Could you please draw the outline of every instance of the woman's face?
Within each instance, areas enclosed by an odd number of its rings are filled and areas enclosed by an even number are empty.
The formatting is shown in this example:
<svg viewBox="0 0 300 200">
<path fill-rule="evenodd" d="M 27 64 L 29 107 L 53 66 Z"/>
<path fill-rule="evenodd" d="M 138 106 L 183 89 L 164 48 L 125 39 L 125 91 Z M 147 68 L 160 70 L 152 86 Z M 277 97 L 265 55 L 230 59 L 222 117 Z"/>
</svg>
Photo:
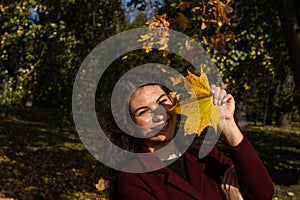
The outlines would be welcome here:
<svg viewBox="0 0 300 200">
<path fill-rule="evenodd" d="M 150 148 L 154 148 L 161 147 L 165 145 L 170 142 L 173 138 L 175 130 L 176 124 L 176 115 L 173 111 L 168 111 L 173 105 L 172 101 L 169 98 L 163 89 L 158 85 L 148 85 L 137 89 L 132 96 L 130 100 L 129 105 L 130 112 L 134 122 L 142 128 L 138 131 L 145 137 L 144 141 L 146 145 Z M 147 133 L 153 136 L 148 137 L 147 138 Z M 154 135 L 151 134 L 155 133 Z"/>
</svg>

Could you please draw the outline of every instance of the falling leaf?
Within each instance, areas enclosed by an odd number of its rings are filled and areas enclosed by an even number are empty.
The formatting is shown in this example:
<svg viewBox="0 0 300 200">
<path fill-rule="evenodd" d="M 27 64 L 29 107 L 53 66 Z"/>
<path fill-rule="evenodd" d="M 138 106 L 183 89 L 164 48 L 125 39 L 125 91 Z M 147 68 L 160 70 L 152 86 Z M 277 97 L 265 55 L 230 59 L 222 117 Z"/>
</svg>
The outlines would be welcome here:
<svg viewBox="0 0 300 200">
<path fill-rule="evenodd" d="M 96 184 L 96 188 L 100 191 L 104 191 L 106 188 L 106 183 L 104 179 L 102 178 L 100 178 L 98 182 L 98 184 Z"/>
<path fill-rule="evenodd" d="M 185 115 L 186 117 L 185 125 L 184 126 L 185 134 L 191 134 L 195 133 L 199 136 L 207 126 L 213 126 L 216 130 L 218 122 L 220 118 L 220 107 L 213 105 L 212 97 L 210 95 L 210 88 L 208 79 L 205 73 L 203 71 L 200 76 L 197 76 L 188 71 L 188 75 L 186 77 L 187 82 L 190 84 L 191 88 L 186 87 L 188 91 L 192 96 L 187 99 L 182 101 L 176 105 L 174 109 L 175 113 Z M 198 105 L 199 110 L 196 109 Z M 199 111 L 199 113 L 196 112 Z"/>
</svg>

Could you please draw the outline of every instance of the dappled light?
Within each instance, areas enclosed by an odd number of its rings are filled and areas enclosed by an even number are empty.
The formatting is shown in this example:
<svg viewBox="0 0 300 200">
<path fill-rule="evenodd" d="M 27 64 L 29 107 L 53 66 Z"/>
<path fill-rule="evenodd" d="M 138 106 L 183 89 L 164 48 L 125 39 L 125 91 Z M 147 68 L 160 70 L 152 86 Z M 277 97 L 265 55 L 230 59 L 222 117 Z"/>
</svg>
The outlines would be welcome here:
<svg viewBox="0 0 300 200">
<path fill-rule="evenodd" d="M 298 127 L 293 131 L 286 131 L 274 128 L 275 127 L 255 127 L 248 131 L 245 129 L 245 135 L 251 140 L 253 145 L 262 158 L 263 161 L 272 177 L 274 182 L 277 184 L 289 185 L 298 184 L 300 180 L 300 128 Z"/>
<path fill-rule="evenodd" d="M 115 85 L 123 75 L 138 66 L 152 63 L 166 65 L 185 77 L 188 70 L 195 74 L 200 73 L 202 67 L 206 67 L 205 59 L 197 54 L 197 46 L 186 40 L 180 48 L 181 54 L 171 50 L 177 43 L 177 38 L 171 38 L 170 29 L 189 37 L 203 48 L 217 68 L 216 70 L 207 69 L 210 73 L 220 75 L 220 79 L 212 78 L 204 85 L 216 84 L 234 97 L 235 103 L 234 119 L 245 135 L 253 145 L 272 177 L 276 190 L 273 200 L 300 200 L 300 30 L 300 1 L 296 0 L 269 1 L 197 0 L 125 0 L 121 1 L 91 0 L 87 1 L 66 0 L 36 1 L 0 1 L 0 169 L 0 200 L 33 199 L 105 199 L 105 183 L 106 168 L 90 154 L 80 139 L 71 116 L 76 112 L 71 101 L 77 98 L 80 104 L 87 99 L 85 95 L 74 95 L 74 81 L 86 76 L 76 76 L 81 73 L 93 75 L 99 79 L 97 83 L 80 85 L 82 90 L 96 100 L 96 110 L 100 124 L 104 124 L 112 119 L 103 117 L 103 113 L 111 108 L 111 98 Z M 91 58 L 92 67 L 102 70 L 102 61 L 108 61 L 108 56 L 93 55 L 94 50 L 102 44 L 106 44 L 102 50 L 109 55 L 118 55 L 103 71 L 102 77 L 97 77 L 96 70 L 82 70 L 82 66 Z M 135 39 L 140 48 L 117 54 L 117 50 L 130 48 L 125 37 L 121 37 L 122 33 L 140 29 L 162 31 L 146 32 Z M 206 116 L 201 125 L 196 126 L 190 116 L 186 121 L 187 128 L 195 126 L 199 131 L 194 144 L 200 144 L 204 135 L 198 134 L 209 125 L 214 126 L 215 118 L 208 118 L 210 111 L 201 113 L 198 117 Z M 194 114 L 194 106 L 212 105 L 210 90 L 199 91 L 206 94 L 205 101 L 189 102 L 182 102 L 182 108 L 187 107 L 187 117 Z M 169 74 L 167 81 L 182 92 L 184 84 L 180 76 L 174 77 L 161 67 L 158 72 L 148 68 L 144 74 Z M 107 41 L 112 38 L 121 39 L 114 48 L 108 48 Z M 217 145 L 222 150 L 228 153 L 221 136 Z M 98 85 L 96 95 L 89 90 L 90 85 Z M 113 133 L 117 127 L 105 126 Z M 205 61 L 201 64 L 193 62 L 198 59 Z M 80 106 L 80 117 L 82 113 L 86 108 Z M 184 99 L 188 93 L 184 93 L 180 98 Z"/>
<path fill-rule="evenodd" d="M 1 107 L 0 134 L 0 143 L 1 147 L 0 152 L 0 198 L 9 197 L 15 199 L 101 199 L 104 194 L 97 190 L 96 185 L 103 175 L 103 166 L 89 154 L 81 142 L 71 122 L 67 120 L 59 109 L 34 107 L 30 109 L 22 108 L 7 108 Z M 297 126 L 294 130 L 286 131 L 278 128 L 254 126 L 243 131 L 250 140 L 269 171 L 276 186 L 276 195 L 280 197 L 279 199 L 297 199 L 293 197 L 300 196 L 298 183 L 299 179 L 300 153 L 300 130 Z M 218 144 L 221 149 L 227 149 L 220 141 Z"/>
<path fill-rule="evenodd" d="M 59 109 L 47 108 L 41 108 L 25 109 L 15 108 L 9 109 L 5 108 L 1 108 L 0 139 L 1 146 L 0 155 L 0 197 L 11 197 L 17 199 L 96 199 L 100 195 L 97 191 L 95 185 L 101 171 L 100 163 L 91 156 L 84 147 L 79 138 L 73 126 L 69 123 L 61 123 L 64 121 L 62 113 Z"/>
</svg>

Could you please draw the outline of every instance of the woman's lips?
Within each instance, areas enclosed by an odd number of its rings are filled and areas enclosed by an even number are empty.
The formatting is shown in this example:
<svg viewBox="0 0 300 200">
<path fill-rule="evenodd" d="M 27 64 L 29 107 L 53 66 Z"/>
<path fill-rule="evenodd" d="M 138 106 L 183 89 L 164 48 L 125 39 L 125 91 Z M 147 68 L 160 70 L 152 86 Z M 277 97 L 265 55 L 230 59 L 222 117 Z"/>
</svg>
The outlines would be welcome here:
<svg viewBox="0 0 300 200">
<path fill-rule="evenodd" d="M 152 130 L 157 131 L 162 131 L 166 130 L 169 126 L 170 118 L 168 118 L 165 122 L 160 125 L 153 127 Z"/>
<path fill-rule="evenodd" d="M 167 129 L 168 129 L 170 122 L 170 118 L 168 119 L 167 120 L 164 124 L 164 125 L 161 130 L 162 131 L 166 130 Z"/>
</svg>

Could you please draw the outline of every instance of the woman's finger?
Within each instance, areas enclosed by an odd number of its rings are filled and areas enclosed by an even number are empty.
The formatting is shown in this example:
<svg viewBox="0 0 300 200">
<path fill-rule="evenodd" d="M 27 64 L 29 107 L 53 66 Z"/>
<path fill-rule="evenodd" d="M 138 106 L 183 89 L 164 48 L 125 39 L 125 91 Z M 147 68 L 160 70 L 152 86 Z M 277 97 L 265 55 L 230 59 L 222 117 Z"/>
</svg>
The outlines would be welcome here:
<svg viewBox="0 0 300 200">
<path fill-rule="evenodd" d="M 215 90 L 216 86 L 215 84 L 212 84 L 210 88 L 210 91 L 211 95 L 215 94 Z"/>
<path fill-rule="evenodd" d="M 214 105 L 218 105 L 218 103 L 220 92 L 220 87 L 215 87 L 214 91 L 215 89 L 215 91 L 213 95 L 213 101 Z"/>
<path fill-rule="evenodd" d="M 212 84 L 211 87 L 211 94 L 213 98 L 213 101 L 214 105 L 218 105 L 220 106 L 224 103 L 224 99 L 225 99 L 227 92 L 226 94 L 226 90 L 222 89 L 220 88 L 222 87 L 217 87 L 216 85 Z"/>
<path fill-rule="evenodd" d="M 218 105 L 221 106 L 224 102 L 225 97 L 226 99 L 226 94 L 227 96 L 226 90 L 222 89 L 221 89 L 219 94 Z"/>
<path fill-rule="evenodd" d="M 224 199 L 231 200 L 243 200 L 243 198 L 240 192 L 240 190 L 238 182 L 238 177 L 235 170 L 234 166 L 231 166 L 225 171 L 222 177 L 222 181 L 221 188 L 223 192 Z"/>
</svg>

